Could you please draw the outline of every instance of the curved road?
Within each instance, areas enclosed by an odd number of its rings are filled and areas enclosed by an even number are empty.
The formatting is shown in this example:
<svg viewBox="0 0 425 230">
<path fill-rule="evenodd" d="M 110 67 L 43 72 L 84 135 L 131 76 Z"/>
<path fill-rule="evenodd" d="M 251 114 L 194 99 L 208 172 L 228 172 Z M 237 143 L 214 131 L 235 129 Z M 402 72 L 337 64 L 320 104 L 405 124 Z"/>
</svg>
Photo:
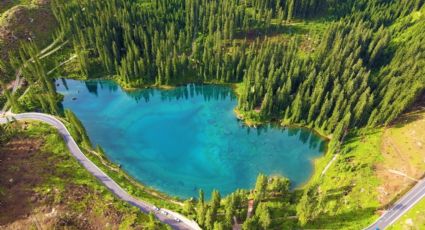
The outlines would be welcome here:
<svg viewBox="0 0 425 230">
<path fill-rule="evenodd" d="M 44 122 L 55 127 L 64 140 L 71 153 L 87 170 L 99 180 L 112 192 L 120 199 L 138 208 L 145 213 L 153 212 L 158 220 L 169 225 L 174 229 L 181 230 L 200 230 L 200 229 L 196 222 L 192 221 L 177 213 L 164 209 L 160 209 L 169 213 L 165 215 L 157 211 L 153 211 L 153 205 L 135 198 L 122 189 L 119 185 L 85 156 L 76 143 L 63 123 L 56 118 L 50 115 L 39 113 L 23 113 L 21 114 L 12 114 L 2 118 L 0 116 L 0 124 L 8 122 L 13 119 L 20 120 L 35 120 Z M 179 222 L 174 219 L 176 217 L 181 221 Z"/>
<path fill-rule="evenodd" d="M 200 229 L 196 222 L 192 221 L 177 213 L 164 209 L 160 209 L 168 212 L 168 215 L 164 215 L 159 212 L 153 210 L 153 205 L 135 198 L 129 194 L 124 190 L 112 179 L 99 168 L 84 155 L 76 143 L 63 123 L 56 118 L 50 115 L 39 113 L 25 113 L 16 115 L 12 114 L 5 117 L 0 117 L 0 124 L 9 122 L 13 118 L 17 120 L 35 120 L 47 123 L 55 127 L 64 140 L 71 153 L 88 171 L 98 179 L 111 191 L 119 198 L 138 208 L 145 213 L 153 212 L 158 220 L 169 225 L 174 229 L 183 230 L 198 230 Z M 392 224 L 397 220 L 423 198 L 425 197 L 425 180 L 421 180 L 407 193 L 400 199 L 374 223 L 364 230 L 379 230 L 384 229 Z M 176 217 L 182 221 L 178 223 L 174 218 Z"/>
<path fill-rule="evenodd" d="M 425 180 L 421 180 L 407 193 L 400 199 L 388 210 L 374 223 L 364 230 L 381 230 L 391 225 L 423 198 L 425 197 Z"/>
</svg>

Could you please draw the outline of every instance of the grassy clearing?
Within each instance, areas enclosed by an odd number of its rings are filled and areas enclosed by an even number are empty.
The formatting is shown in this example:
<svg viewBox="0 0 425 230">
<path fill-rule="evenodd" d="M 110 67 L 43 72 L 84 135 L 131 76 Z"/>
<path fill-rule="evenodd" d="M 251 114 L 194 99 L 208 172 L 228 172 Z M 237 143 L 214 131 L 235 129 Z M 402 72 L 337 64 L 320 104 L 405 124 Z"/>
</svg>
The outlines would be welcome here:
<svg viewBox="0 0 425 230">
<path fill-rule="evenodd" d="M 35 41 L 42 46 L 48 44 L 52 39 L 51 35 L 54 28 L 55 28 L 56 22 L 50 10 L 49 5 L 27 4 L 23 5 L 17 5 L 3 13 L 0 19 L 0 27 L 8 32 L 13 33 L 12 37 L 1 37 L 4 43 L 8 42 L 12 42 L 14 44 L 20 41 L 27 41 L 30 39 Z"/>
<path fill-rule="evenodd" d="M 392 203 L 410 187 L 413 183 L 411 179 L 392 173 L 388 170 L 395 170 L 406 174 L 417 179 L 422 177 L 425 171 L 425 109 L 405 114 L 390 127 L 378 129 L 363 129 L 350 133 L 342 147 L 337 159 L 329 168 L 325 175 L 321 176 L 322 171 L 331 160 L 333 156 L 329 153 L 315 162 L 316 171 L 311 180 L 308 184 L 320 181 L 320 190 L 325 198 L 320 207 L 323 213 L 318 218 L 308 224 L 306 228 L 356 229 L 361 229 L 374 221 L 379 216 L 377 211 L 383 209 Z M 425 202 L 423 201 L 397 224 L 394 229 L 416 229 L 407 227 L 414 220 L 414 226 L 423 226 L 424 220 L 422 211 Z"/>
<path fill-rule="evenodd" d="M 299 40 L 300 48 L 298 55 L 305 58 L 311 55 L 315 51 L 318 44 L 321 38 L 330 25 L 330 21 L 324 19 L 306 20 L 297 20 L 290 22 L 282 22 L 276 19 L 272 20 L 271 28 L 263 29 L 265 28 L 259 28 L 249 31 L 238 34 L 234 40 L 237 44 L 242 42 L 243 40 L 247 39 L 248 43 L 253 42 L 257 39 L 264 40 L 267 38 L 267 40 L 273 43 L 287 43 L 292 40 L 295 39 Z"/>
<path fill-rule="evenodd" d="M 410 112 L 404 115 L 397 121 L 395 125 L 391 126 L 387 131 L 384 138 L 389 139 L 393 142 L 395 150 L 400 153 L 410 161 L 411 167 L 416 169 L 414 175 L 410 175 L 417 178 L 422 177 L 425 171 L 425 109 L 421 111 Z"/>
<path fill-rule="evenodd" d="M 384 160 L 376 169 L 378 176 L 383 182 L 379 188 L 379 199 L 382 204 L 387 204 L 393 201 L 394 197 L 401 195 L 415 183 L 411 178 L 418 179 L 422 178 L 425 174 L 425 110 L 420 110 L 405 114 L 398 119 L 393 125 L 385 129 L 382 139 L 381 149 Z"/>
<path fill-rule="evenodd" d="M 100 158 L 93 154 L 91 154 L 86 151 L 85 155 L 107 174 L 125 190 L 130 194 L 136 197 L 153 204 L 159 207 L 165 207 L 172 210 L 181 211 L 182 206 L 178 205 L 178 203 L 172 201 L 178 200 L 167 196 L 166 194 L 162 194 L 154 189 L 144 185 L 131 178 L 130 176 L 116 166 L 109 162 L 109 166 L 105 165 L 100 159 Z"/>
<path fill-rule="evenodd" d="M 315 174 L 309 184 L 320 180 L 320 192 L 324 198 L 319 208 L 322 209 L 322 214 L 313 221 L 307 224 L 306 228 L 356 229 L 360 229 L 366 226 L 376 218 L 375 211 L 381 206 L 376 198 L 377 194 L 376 189 L 380 182 L 374 172 L 374 165 L 382 161 L 380 150 L 380 142 L 382 134 L 382 130 L 378 129 L 369 130 L 363 129 L 351 133 L 347 136 L 345 144 L 341 147 L 341 151 L 337 160 L 333 163 L 324 176 L 321 176 L 322 171 L 333 156 L 328 154 L 323 158 L 317 160 L 315 164 L 316 168 Z"/>
</svg>

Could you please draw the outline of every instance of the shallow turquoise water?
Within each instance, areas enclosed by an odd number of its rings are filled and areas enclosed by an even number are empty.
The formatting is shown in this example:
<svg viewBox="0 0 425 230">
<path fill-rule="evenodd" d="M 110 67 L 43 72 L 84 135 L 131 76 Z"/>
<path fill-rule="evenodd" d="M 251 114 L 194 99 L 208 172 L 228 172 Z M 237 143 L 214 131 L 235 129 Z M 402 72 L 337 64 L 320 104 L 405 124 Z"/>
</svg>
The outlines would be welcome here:
<svg viewBox="0 0 425 230">
<path fill-rule="evenodd" d="M 201 187 L 208 195 L 213 189 L 217 189 L 223 194 L 228 194 L 239 188 L 252 188 L 259 172 L 283 175 L 291 179 L 295 186 L 306 181 L 312 172 L 311 160 L 321 155 L 325 143 L 318 137 L 305 129 L 285 129 L 269 126 L 257 129 L 244 126 L 234 115 L 233 110 L 237 103 L 237 99 L 230 88 L 222 86 L 202 85 L 190 85 L 170 90 L 145 89 L 130 93 L 125 92 L 112 81 L 90 81 L 58 80 L 58 91 L 65 95 L 63 106 L 75 112 L 86 128 L 93 144 L 102 146 L 111 160 L 118 164 L 132 176 L 143 183 L 169 194 L 185 198 L 196 195 Z"/>
</svg>

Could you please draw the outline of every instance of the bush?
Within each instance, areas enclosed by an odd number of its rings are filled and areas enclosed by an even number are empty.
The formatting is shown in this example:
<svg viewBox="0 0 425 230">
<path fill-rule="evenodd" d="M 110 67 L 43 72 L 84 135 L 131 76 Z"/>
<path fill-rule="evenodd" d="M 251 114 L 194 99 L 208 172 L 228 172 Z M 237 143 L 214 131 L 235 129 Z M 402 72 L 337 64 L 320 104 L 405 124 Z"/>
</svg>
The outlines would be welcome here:
<svg viewBox="0 0 425 230">
<path fill-rule="evenodd" d="M 5 95 L 0 95 L 0 109 L 2 109 L 6 103 L 7 101 L 7 97 L 6 99 Z"/>
</svg>

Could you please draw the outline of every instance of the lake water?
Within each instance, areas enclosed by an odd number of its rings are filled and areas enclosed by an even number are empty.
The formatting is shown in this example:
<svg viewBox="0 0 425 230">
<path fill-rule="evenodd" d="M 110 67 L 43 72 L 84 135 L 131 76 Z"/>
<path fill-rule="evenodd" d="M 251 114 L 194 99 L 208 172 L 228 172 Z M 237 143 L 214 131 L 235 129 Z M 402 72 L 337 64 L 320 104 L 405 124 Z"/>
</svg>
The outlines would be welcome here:
<svg viewBox="0 0 425 230">
<path fill-rule="evenodd" d="M 133 177 L 143 183 L 171 195 L 183 198 L 196 197 L 199 189 L 203 189 L 207 195 L 214 189 L 218 189 L 224 196 L 240 188 L 248 189 L 254 187 L 256 176 L 261 172 L 270 175 L 282 175 L 288 177 L 295 187 L 308 180 L 313 169 L 311 160 L 321 155 L 324 147 L 324 142 L 310 131 L 303 129 L 284 129 L 277 127 L 267 126 L 260 128 L 249 128 L 237 120 L 233 111 L 237 103 L 237 98 L 229 87 L 214 85 L 189 85 L 171 90 L 145 89 L 126 93 L 114 81 L 100 80 L 92 81 L 58 80 L 58 92 L 65 95 L 63 106 L 75 112 L 84 125 L 93 144 L 102 146 L 110 160 L 118 164 Z"/>
</svg>

